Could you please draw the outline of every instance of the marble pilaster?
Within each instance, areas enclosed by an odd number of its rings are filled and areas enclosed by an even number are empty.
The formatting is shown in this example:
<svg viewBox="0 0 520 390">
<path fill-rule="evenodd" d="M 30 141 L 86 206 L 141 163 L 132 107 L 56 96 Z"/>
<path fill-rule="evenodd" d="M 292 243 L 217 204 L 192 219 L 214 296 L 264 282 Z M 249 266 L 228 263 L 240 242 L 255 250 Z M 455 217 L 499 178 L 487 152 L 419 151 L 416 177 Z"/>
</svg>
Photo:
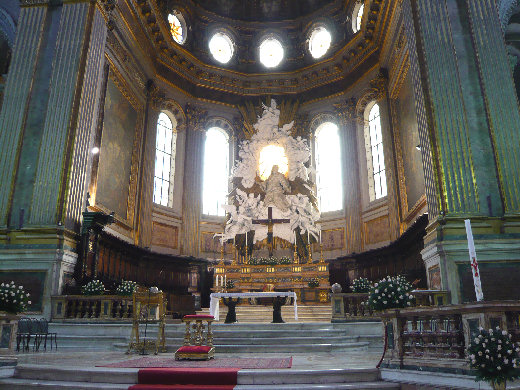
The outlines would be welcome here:
<svg viewBox="0 0 520 390">
<path fill-rule="evenodd" d="M 187 125 L 185 155 L 185 164 L 183 186 L 184 190 L 183 195 L 182 233 L 182 244 L 181 251 L 182 255 L 198 256 L 200 250 L 199 245 L 199 229 L 200 215 L 202 211 L 202 181 L 204 146 L 205 137 L 204 128 L 207 112 L 197 107 L 188 104 L 186 108 Z"/>
<path fill-rule="evenodd" d="M 0 192 L 0 226 L 6 226 L 9 212 L 9 205 L 13 191 L 20 145 L 24 130 L 25 114 L 29 100 L 39 50 L 43 37 L 43 32 L 48 9 L 47 4 L 41 6 L 31 7 L 22 7 L 20 15 L 14 49 L 4 92 L 3 102 L 0 113 L 0 162 L 0 186 L 5 189 Z"/>
</svg>

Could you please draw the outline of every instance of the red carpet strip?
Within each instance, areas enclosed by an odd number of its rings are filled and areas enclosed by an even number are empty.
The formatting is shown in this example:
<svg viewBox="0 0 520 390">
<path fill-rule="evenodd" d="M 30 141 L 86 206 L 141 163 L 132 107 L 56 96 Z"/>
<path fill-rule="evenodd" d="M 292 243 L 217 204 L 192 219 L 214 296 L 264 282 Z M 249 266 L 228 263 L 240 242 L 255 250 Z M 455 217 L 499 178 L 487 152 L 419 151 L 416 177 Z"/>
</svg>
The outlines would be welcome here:
<svg viewBox="0 0 520 390">
<path fill-rule="evenodd" d="M 139 370 L 138 375 L 138 384 L 129 387 L 129 390 L 175 390 L 179 389 L 200 390 L 207 390 L 211 389 L 218 390 L 233 390 L 237 382 L 238 368 L 149 368 Z"/>
</svg>

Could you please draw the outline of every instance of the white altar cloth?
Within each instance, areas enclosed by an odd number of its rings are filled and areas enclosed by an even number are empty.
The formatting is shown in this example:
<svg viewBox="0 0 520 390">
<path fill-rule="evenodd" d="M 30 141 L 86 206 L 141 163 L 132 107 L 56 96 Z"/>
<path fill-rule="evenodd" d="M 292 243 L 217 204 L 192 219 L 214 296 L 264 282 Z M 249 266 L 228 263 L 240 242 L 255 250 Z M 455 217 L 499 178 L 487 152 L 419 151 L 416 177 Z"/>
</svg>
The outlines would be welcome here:
<svg viewBox="0 0 520 390">
<path fill-rule="evenodd" d="M 298 320 L 297 305 L 297 297 L 295 292 L 250 292 L 246 293 L 210 293 L 210 313 L 215 319 L 217 322 L 219 319 L 219 298 L 250 298 L 257 297 L 255 298 L 272 297 L 285 297 L 289 296 L 294 298 L 294 316 L 295 320 Z"/>
</svg>

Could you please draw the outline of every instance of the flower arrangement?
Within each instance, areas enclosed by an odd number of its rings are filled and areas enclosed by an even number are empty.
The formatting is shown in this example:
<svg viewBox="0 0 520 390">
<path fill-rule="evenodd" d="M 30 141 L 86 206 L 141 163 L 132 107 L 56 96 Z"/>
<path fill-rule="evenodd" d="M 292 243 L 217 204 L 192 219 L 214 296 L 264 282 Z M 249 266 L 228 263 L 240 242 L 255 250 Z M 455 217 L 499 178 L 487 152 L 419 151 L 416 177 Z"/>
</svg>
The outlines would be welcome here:
<svg viewBox="0 0 520 390">
<path fill-rule="evenodd" d="M 468 354 L 470 365 L 476 372 L 476 381 L 489 381 L 493 387 L 500 384 L 504 384 L 508 381 L 520 377 L 520 373 L 517 369 L 520 362 L 520 346 L 512 342 L 512 336 L 508 332 L 497 327 L 493 329 L 486 330 L 481 327 L 478 335 L 472 339 L 468 349 Z"/>
<path fill-rule="evenodd" d="M 255 257 L 251 257 L 248 262 L 249 265 L 257 265 L 258 263 L 258 259 Z"/>
<path fill-rule="evenodd" d="M 117 287 L 116 292 L 117 295 L 127 296 L 131 296 L 137 287 L 137 283 L 133 281 L 122 281 L 120 285 Z"/>
<path fill-rule="evenodd" d="M 23 286 L 16 286 L 13 280 L 11 283 L 0 283 L 0 310 L 15 314 L 27 310 L 27 306 L 31 304 L 29 300 L 30 293 L 25 293 Z"/>
<path fill-rule="evenodd" d="M 233 289 L 235 286 L 235 282 L 232 280 L 227 280 L 226 283 L 226 289 Z"/>
<path fill-rule="evenodd" d="M 359 277 L 361 278 L 354 279 L 351 288 L 353 293 L 368 293 L 370 290 L 372 286 L 371 282 L 366 278 L 365 278 Z"/>
<path fill-rule="evenodd" d="M 82 287 L 81 290 L 83 295 L 102 295 L 104 292 L 104 286 L 102 282 L 98 280 L 92 280 Z"/>
<path fill-rule="evenodd" d="M 279 259 L 279 264 L 285 264 L 283 265 L 292 264 L 293 261 L 288 257 L 286 256 L 284 256 Z"/>
<path fill-rule="evenodd" d="M 319 287 L 320 283 L 320 282 L 318 278 L 313 278 L 308 281 L 308 287 L 310 288 L 314 288 Z"/>
<path fill-rule="evenodd" d="M 413 297 L 410 293 L 413 289 L 412 285 L 402 276 L 392 277 L 388 276 L 373 285 L 369 292 L 369 297 L 367 303 L 374 311 L 381 311 L 387 309 L 402 308 L 410 306 L 413 301 Z"/>
</svg>

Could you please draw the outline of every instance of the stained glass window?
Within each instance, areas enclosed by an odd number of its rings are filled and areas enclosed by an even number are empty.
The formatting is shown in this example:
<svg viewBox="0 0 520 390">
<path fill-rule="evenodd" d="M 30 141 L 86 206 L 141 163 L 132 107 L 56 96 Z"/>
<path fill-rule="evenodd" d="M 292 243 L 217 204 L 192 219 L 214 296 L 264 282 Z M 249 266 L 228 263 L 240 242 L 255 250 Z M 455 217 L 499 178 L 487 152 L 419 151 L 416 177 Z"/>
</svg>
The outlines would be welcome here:
<svg viewBox="0 0 520 390">
<path fill-rule="evenodd" d="M 269 68 L 275 67 L 280 64 L 283 58 L 284 54 L 284 50 L 282 45 L 280 41 L 275 38 L 271 37 L 266 39 L 262 41 L 259 48 L 260 56 L 260 60 L 263 65 Z"/>
<path fill-rule="evenodd" d="M 374 191 L 375 199 L 381 198 L 387 195 L 387 188 L 384 157 L 383 146 L 379 106 L 376 103 L 371 109 L 369 113 L 369 121 L 368 121 L 370 140 L 372 163 L 373 171 Z"/>
<path fill-rule="evenodd" d="M 168 20 L 170 27 L 170 32 L 173 38 L 177 43 L 182 44 L 185 42 L 186 36 L 186 27 L 181 15 L 177 13 L 177 14 L 168 14 Z"/>
<path fill-rule="evenodd" d="M 336 124 L 329 122 L 325 122 L 318 127 L 315 134 L 315 152 L 317 183 L 317 193 L 320 212 L 324 212 L 340 210 L 343 208 L 342 169 L 339 130 Z"/>
<path fill-rule="evenodd" d="M 155 165 L 153 203 L 171 207 L 173 200 L 173 185 L 175 169 L 176 143 L 176 134 L 173 130 L 173 125 L 171 120 L 168 115 L 163 112 L 159 115 L 157 124 Z"/>
<path fill-rule="evenodd" d="M 313 58 L 319 58 L 323 56 L 328 50 L 330 46 L 332 38 L 328 30 L 323 27 L 316 27 L 312 32 L 309 39 L 309 50 Z"/>
<path fill-rule="evenodd" d="M 233 55 L 234 49 L 234 45 L 232 40 L 230 36 L 222 32 L 218 32 L 213 35 L 209 42 L 209 48 L 212 55 L 215 59 L 221 63 L 228 63 Z"/>
<path fill-rule="evenodd" d="M 229 168 L 229 143 L 227 134 L 223 129 L 216 127 L 212 127 L 206 131 L 206 137 L 204 151 L 203 186 L 203 213 L 207 215 L 220 216 L 225 216 L 225 211 L 221 206 L 227 203 Z"/>
</svg>

